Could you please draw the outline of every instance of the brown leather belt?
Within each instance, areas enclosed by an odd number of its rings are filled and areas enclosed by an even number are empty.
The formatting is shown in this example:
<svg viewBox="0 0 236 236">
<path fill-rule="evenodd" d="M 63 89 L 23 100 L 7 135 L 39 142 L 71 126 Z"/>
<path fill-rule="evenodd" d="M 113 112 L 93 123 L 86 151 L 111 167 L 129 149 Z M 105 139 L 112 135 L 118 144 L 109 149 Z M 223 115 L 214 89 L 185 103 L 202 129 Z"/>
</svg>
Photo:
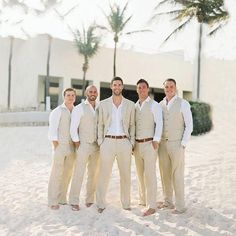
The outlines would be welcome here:
<svg viewBox="0 0 236 236">
<path fill-rule="evenodd" d="M 141 143 L 151 141 L 154 139 L 152 138 L 146 138 L 144 139 L 136 139 L 136 142 Z"/>
<path fill-rule="evenodd" d="M 124 139 L 128 137 L 125 135 L 118 136 L 112 135 L 105 135 L 105 138 L 120 139 Z"/>
</svg>

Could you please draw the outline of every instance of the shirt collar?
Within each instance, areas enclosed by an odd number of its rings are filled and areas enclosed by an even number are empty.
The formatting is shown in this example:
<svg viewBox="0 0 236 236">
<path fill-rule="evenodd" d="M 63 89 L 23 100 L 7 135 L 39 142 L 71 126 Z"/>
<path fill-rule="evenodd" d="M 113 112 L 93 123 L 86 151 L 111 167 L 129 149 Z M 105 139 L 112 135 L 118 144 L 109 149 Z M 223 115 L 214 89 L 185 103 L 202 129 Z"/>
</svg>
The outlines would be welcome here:
<svg viewBox="0 0 236 236">
<path fill-rule="evenodd" d="M 142 104 L 149 102 L 151 99 L 149 95 L 143 102 Z M 140 105 L 139 101 L 141 100 L 139 100 L 135 103 L 138 105 Z"/>
<path fill-rule="evenodd" d="M 85 103 L 83 104 L 90 105 L 92 106 L 87 99 L 83 102 Z M 97 109 L 99 105 L 99 102 L 95 101 L 95 109 Z"/>
<path fill-rule="evenodd" d="M 171 98 L 171 99 L 168 103 L 168 104 L 172 103 L 176 100 L 178 96 L 176 94 L 175 96 Z M 166 97 L 164 98 L 165 104 L 167 104 L 167 100 Z"/>
<path fill-rule="evenodd" d="M 66 106 L 64 102 L 61 104 L 61 108 L 66 109 L 69 111 L 69 110 Z M 73 107 L 74 109 L 74 104 Z"/>
</svg>

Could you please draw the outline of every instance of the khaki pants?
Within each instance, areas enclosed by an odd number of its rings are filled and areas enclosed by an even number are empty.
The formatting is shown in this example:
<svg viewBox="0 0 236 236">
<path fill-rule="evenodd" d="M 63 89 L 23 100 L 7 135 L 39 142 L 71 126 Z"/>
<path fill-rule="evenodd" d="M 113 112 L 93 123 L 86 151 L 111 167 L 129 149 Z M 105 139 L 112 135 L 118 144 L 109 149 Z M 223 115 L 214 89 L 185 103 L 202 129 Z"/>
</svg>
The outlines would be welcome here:
<svg viewBox="0 0 236 236">
<path fill-rule="evenodd" d="M 51 173 L 49 181 L 48 190 L 48 204 L 49 206 L 56 205 L 60 203 L 65 203 L 67 202 L 66 197 L 73 169 L 75 157 L 74 147 L 73 144 L 69 145 L 70 144 L 59 144 L 53 152 L 53 160 Z"/>
<path fill-rule="evenodd" d="M 156 168 L 157 150 L 154 150 L 151 140 L 150 142 L 138 143 L 136 141 L 134 151 L 136 168 L 139 184 L 139 192 L 140 204 L 145 205 L 149 208 L 157 209 L 156 208 L 157 186 Z"/>
<path fill-rule="evenodd" d="M 94 203 L 95 197 L 96 184 L 97 180 L 98 168 L 99 148 L 97 144 L 95 143 L 91 144 L 87 143 L 81 143 L 77 151 L 76 158 L 76 162 L 70 189 L 69 200 L 70 204 L 76 205 L 79 204 L 79 201 L 81 189 L 85 171 L 87 165 L 87 174 L 86 195 L 86 203 Z"/>
<path fill-rule="evenodd" d="M 159 162 L 160 172 L 163 190 L 164 196 L 165 205 L 169 206 L 173 205 L 173 189 L 175 194 L 175 208 L 179 211 L 184 211 L 185 208 L 184 197 L 184 148 L 181 144 L 181 141 L 166 141 L 162 140 L 159 147 Z"/>
<path fill-rule="evenodd" d="M 120 175 L 120 191 L 121 201 L 123 208 L 130 208 L 130 199 L 131 177 L 131 161 L 132 145 L 128 139 L 116 139 L 106 138 L 103 142 L 100 147 L 100 165 L 98 181 L 96 197 L 98 208 L 106 208 L 106 195 L 108 187 L 109 181 L 111 175 L 113 163 L 116 158 Z"/>
</svg>

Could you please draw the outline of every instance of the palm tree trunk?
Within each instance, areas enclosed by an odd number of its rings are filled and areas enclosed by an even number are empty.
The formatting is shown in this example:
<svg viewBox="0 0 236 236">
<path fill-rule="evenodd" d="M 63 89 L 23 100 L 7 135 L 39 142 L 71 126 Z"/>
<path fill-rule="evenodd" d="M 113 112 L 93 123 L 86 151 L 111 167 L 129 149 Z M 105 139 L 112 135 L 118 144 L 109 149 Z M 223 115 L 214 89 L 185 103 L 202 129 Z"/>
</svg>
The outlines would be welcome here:
<svg viewBox="0 0 236 236">
<path fill-rule="evenodd" d="M 10 102 L 11 94 L 11 71 L 12 73 L 11 69 L 12 67 L 11 63 L 12 65 L 13 50 L 13 46 L 14 38 L 12 37 L 10 37 L 10 50 L 9 57 L 8 72 L 8 94 L 7 107 L 9 111 L 10 107 L 10 104 L 11 100 Z"/>
<path fill-rule="evenodd" d="M 46 74 L 45 87 L 45 106 L 46 104 L 45 109 L 46 111 L 50 110 L 50 98 L 49 94 L 50 80 L 49 75 L 50 77 L 50 65 L 51 49 L 52 37 L 48 35 L 48 45 L 47 62 Z"/>
<path fill-rule="evenodd" d="M 84 99 L 85 95 L 84 96 L 85 92 L 85 87 L 86 73 L 86 69 L 83 73 L 83 77 L 82 88 L 82 99 Z"/>
<path fill-rule="evenodd" d="M 115 41 L 114 55 L 113 64 L 113 77 L 117 76 L 116 75 L 116 58 L 117 46 L 117 42 Z"/>
<path fill-rule="evenodd" d="M 202 43 L 202 35 L 203 27 L 203 23 L 200 23 L 199 30 L 199 35 L 198 50 L 197 66 L 197 100 L 201 99 L 200 98 L 200 88 L 201 72 L 201 59 Z"/>
<path fill-rule="evenodd" d="M 86 74 L 88 67 L 88 63 L 86 58 L 85 57 L 85 62 L 84 62 L 82 70 L 83 70 L 83 74 L 82 89 L 82 99 L 84 99 L 85 95 L 84 97 L 85 91 L 85 86 L 86 78 Z"/>
</svg>

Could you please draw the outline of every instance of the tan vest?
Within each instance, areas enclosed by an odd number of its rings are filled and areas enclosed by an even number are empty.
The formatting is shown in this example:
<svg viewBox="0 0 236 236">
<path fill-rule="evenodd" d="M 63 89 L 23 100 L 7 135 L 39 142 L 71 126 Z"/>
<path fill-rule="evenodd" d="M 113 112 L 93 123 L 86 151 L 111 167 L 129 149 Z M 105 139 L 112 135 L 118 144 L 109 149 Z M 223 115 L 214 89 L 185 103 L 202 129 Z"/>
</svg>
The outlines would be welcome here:
<svg viewBox="0 0 236 236">
<path fill-rule="evenodd" d="M 80 123 L 78 129 L 79 138 L 81 142 L 92 143 L 96 142 L 97 140 L 97 118 L 98 110 L 95 111 L 95 116 L 91 109 L 89 104 L 82 103 L 81 106 L 82 104 L 84 114 L 81 118 Z"/>
<path fill-rule="evenodd" d="M 136 122 L 136 139 L 140 139 L 149 138 L 154 136 L 155 129 L 155 125 L 153 113 L 151 112 L 151 108 L 153 101 L 153 100 L 148 101 L 150 102 L 145 102 L 144 106 L 142 107 L 141 112 L 138 106 L 136 106 L 135 120 Z"/>
<path fill-rule="evenodd" d="M 66 108 L 62 107 L 61 110 L 61 115 L 58 128 L 58 142 L 60 143 L 67 144 L 72 143 L 72 140 L 70 134 L 70 130 L 71 114 Z"/>
<path fill-rule="evenodd" d="M 172 105 L 169 111 L 168 111 L 164 100 L 159 104 L 162 106 L 163 114 L 163 128 L 162 139 L 168 139 L 169 141 L 173 141 L 182 140 L 182 138 L 184 131 L 185 126 L 184 125 L 184 121 L 183 116 L 181 112 L 181 104 L 182 100 L 181 98 L 177 98 Z"/>
</svg>

